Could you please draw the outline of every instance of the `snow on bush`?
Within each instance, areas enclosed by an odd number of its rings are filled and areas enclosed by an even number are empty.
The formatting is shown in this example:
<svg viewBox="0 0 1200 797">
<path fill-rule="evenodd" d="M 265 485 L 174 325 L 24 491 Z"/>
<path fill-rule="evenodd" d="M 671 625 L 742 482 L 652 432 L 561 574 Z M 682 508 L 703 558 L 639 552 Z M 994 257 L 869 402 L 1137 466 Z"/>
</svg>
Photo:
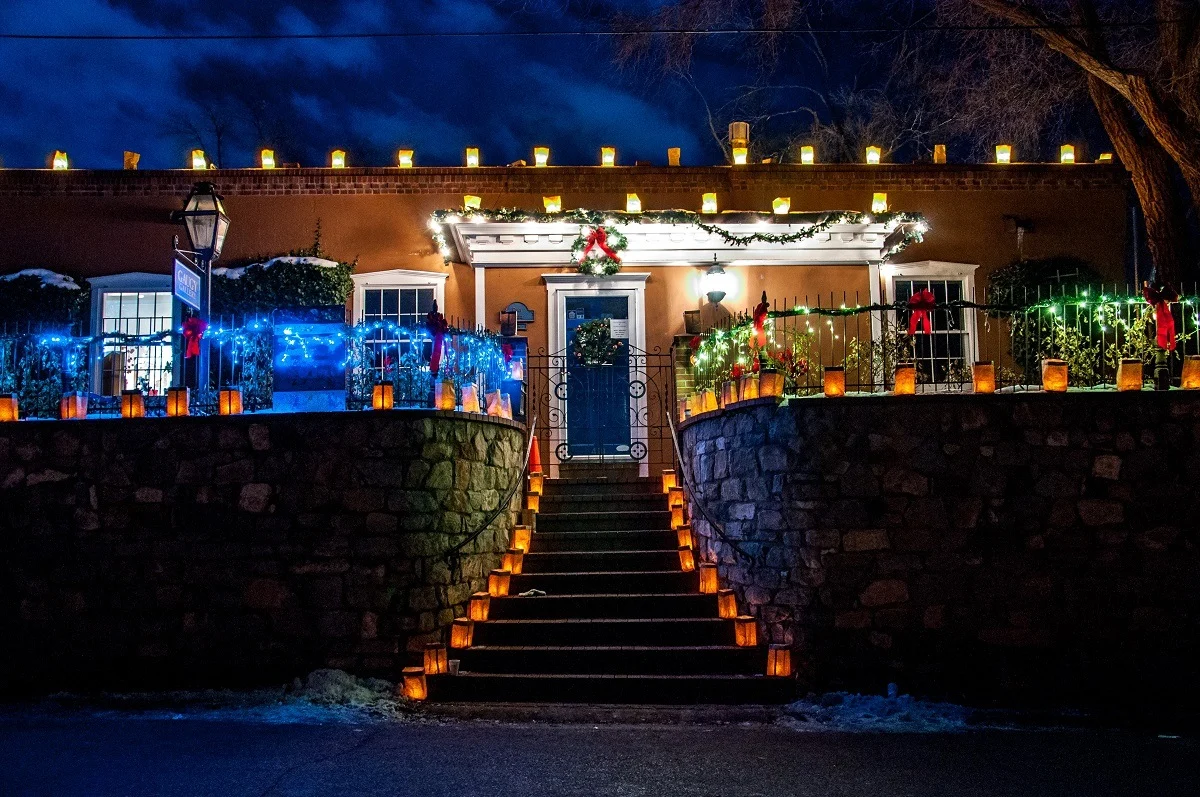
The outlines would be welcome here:
<svg viewBox="0 0 1200 797">
<path fill-rule="evenodd" d="M 851 732 L 910 733 L 936 733 L 959 732 L 967 728 L 971 710 L 955 704 L 921 700 L 905 695 L 879 696 L 836 692 L 806 698 L 789 705 L 786 710 L 788 715 L 807 724 L 796 727 Z"/>
<path fill-rule="evenodd" d="M 37 279 L 45 286 L 60 288 L 70 290 L 81 290 L 80 286 L 71 277 L 44 268 L 32 268 L 5 275 L 0 275 L 0 280 L 8 281 L 23 277 L 31 277 Z"/>
</svg>

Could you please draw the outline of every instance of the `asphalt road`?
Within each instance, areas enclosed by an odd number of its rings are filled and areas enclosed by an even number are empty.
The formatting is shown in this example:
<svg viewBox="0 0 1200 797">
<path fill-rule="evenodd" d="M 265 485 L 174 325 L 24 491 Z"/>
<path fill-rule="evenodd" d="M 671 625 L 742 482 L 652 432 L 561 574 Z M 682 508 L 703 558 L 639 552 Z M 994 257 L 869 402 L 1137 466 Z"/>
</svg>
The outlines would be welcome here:
<svg viewBox="0 0 1200 797">
<path fill-rule="evenodd" d="M 289 724 L 77 715 L 49 717 L 0 713 L 0 795 L 72 796 L 157 795 L 236 797 L 243 795 L 437 795 L 474 796 L 607 795 L 665 797 L 680 795 L 856 795 L 937 795 L 1157 795 L 1200 794 L 1200 739 L 1163 739 L 1149 733 L 1097 731 L 975 731 L 957 734 L 893 735 L 806 732 L 778 726 L 597 726 L 509 725 L 475 722 L 443 723 Z"/>
</svg>

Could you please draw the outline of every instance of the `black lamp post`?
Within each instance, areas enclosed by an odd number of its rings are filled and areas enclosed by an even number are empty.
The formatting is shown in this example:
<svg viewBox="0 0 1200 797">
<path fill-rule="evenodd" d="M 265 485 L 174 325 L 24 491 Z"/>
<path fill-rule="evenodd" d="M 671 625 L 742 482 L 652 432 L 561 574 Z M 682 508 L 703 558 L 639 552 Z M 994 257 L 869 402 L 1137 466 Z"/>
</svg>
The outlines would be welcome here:
<svg viewBox="0 0 1200 797">
<path fill-rule="evenodd" d="M 182 211 L 177 215 L 185 225 L 202 278 L 201 315 L 206 324 L 211 324 L 212 284 L 212 265 L 219 258 L 229 227 L 230 221 L 224 210 L 222 199 L 210 182 L 195 183 Z M 201 341 L 197 380 L 197 388 L 205 388 L 209 372 L 209 341 L 206 335 Z"/>
</svg>

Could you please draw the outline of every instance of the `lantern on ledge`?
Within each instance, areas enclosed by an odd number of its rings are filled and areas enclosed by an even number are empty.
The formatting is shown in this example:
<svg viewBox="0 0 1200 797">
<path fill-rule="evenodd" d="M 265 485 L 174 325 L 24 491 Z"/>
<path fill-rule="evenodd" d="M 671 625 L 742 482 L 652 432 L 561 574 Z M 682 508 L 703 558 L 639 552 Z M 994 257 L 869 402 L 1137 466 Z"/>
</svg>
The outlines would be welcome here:
<svg viewBox="0 0 1200 797">
<path fill-rule="evenodd" d="M 741 401 L 745 401 L 758 398 L 759 396 L 759 379 L 758 374 L 746 374 L 741 377 L 739 383 L 739 396 Z"/>
<path fill-rule="evenodd" d="M 700 413 L 714 411 L 718 409 L 717 397 L 714 391 L 709 388 L 704 388 L 698 394 L 698 407 Z"/>
<path fill-rule="evenodd" d="M 490 597 L 503 597 L 509 594 L 510 581 L 511 573 L 501 570 L 493 570 L 489 572 L 488 587 L 488 593 Z"/>
<path fill-rule="evenodd" d="M 734 618 L 735 641 L 738 646 L 743 647 L 753 647 L 757 646 L 757 624 L 755 618 L 745 615 L 741 615 Z"/>
<path fill-rule="evenodd" d="M 372 410 L 390 410 L 394 408 L 394 384 L 384 382 L 373 385 L 372 400 Z"/>
<path fill-rule="evenodd" d="M 346 168 L 346 154 L 344 150 L 336 149 L 331 152 L 331 168 L 338 169 Z"/>
<path fill-rule="evenodd" d="M 615 147 L 609 146 L 603 146 L 601 149 L 601 167 L 615 167 L 616 163 L 616 151 Z"/>
<path fill-rule="evenodd" d="M 56 150 L 52 156 L 52 170 L 69 170 L 69 159 L 66 152 Z"/>
<path fill-rule="evenodd" d="M 1068 366 L 1065 360 L 1053 358 L 1047 358 L 1042 361 L 1042 387 L 1045 392 L 1066 392 L 1068 387 Z"/>
<path fill-rule="evenodd" d="M 701 403 L 699 394 L 695 393 L 688 397 L 688 413 L 689 417 L 695 417 L 701 414 Z"/>
<path fill-rule="evenodd" d="M 478 388 L 477 384 L 471 383 L 463 385 L 462 392 L 462 411 L 472 413 L 481 413 Z"/>
<path fill-rule="evenodd" d="M 464 195 L 464 210 L 478 210 L 481 208 L 482 198 L 476 195 Z"/>
<path fill-rule="evenodd" d="M 684 506 L 675 506 L 670 509 L 671 517 L 671 526 L 672 530 L 676 530 L 687 524 L 684 515 Z"/>
<path fill-rule="evenodd" d="M 1002 144 L 996 146 L 995 150 L 996 164 L 1010 164 L 1012 161 L 1012 145 Z"/>
<path fill-rule="evenodd" d="M 405 698 L 416 701 L 423 701 L 427 699 L 428 695 L 427 683 L 424 669 L 420 667 L 405 667 L 402 671 L 402 693 Z"/>
<path fill-rule="evenodd" d="M 915 364 L 911 362 L 902 362 L 897 364 L 894 375 L 893 395 L 913 395 L 915 392 L 916 378 L 916 371 Z"/>
<path fill-rule="evenodd" d="M 1140 359 L 1132 358 L 1123 358 L 1119 363 L 1116 376 L 1116 387 L 1119 392 L 1140 391 L 1143 387 L 1143 364 Z"/>
<path fill-rule="evenodd" d="M 1184 355 L 1183 362 L 1180 387 L 1186 390 L 1191 390 L 1200 389 L 1200 355 Z"/>
<path fill-rule="evenodd" d="M 471 646 L 473 639 L 473 623 L 469 618 L 464 617 L 454 619 L 451 628 L 450 643 L 450 647 L 456 649 L 463 649 Z"/>
<path fill-rule="evenodd" d="M 690 572 L 694 571 L 695 567 L 694 553 L 692 548 L 687 546 L 678 548 L 678 555 L 682 572 Z"/>
<path fill-rule="evenodd" d="M 978 361 L 973 364 L 972 374 L 973 392 L 981 394 L 990 394 L 995 392 L 996 388 L 996 380 L 995 367 L 993 361 Z"/>
<path fill-rule="evenodd" d="M 642 213 L 642 203 L 637 193 L 627 193 L 626 208 L 626 213 Z"/>
<path fill-rule="evenodd" d="M 809 145 L 802 145 L 800 152 L 802 165 L 813 165 L 815 162 L 815 150 L 813 146 Z"/>
<path fill-rule="evenodd" d="M 1071 164 L 1075 163 L 1075 147 L 1070 144 L 1065 144 L 1060 147 L 1060 163 L 1067 164 Z"/>
<path fill-rule="evenodd" d="M 888 209 L 888 204 L 887 193 L 883 192 L 874 192 L 871 205 L 871 213 L 886 213 Z"/>
<path fill-rule="evenodd" d="M 276 168 L 275 155 L 274 150 L 268 149 L 262 149 L 260 152 L 260 167 L 265 170 L 271 170 Z"/>
<path fill-rule="evenodd" d="M 717 195 L 715 192 L 708 192 L 702 194 L 702 206 L 701 213 L 708 214 L 714 214 L 718 212 Z"/>
<path fill-rule="evenodd" d="M 516 548 L 509 548 L 503 556 L 501 569 L 513 574 L 519 574 L 522 572 L 523 560 L 523 551 Z"/>
<path fill-rule="evenodd" d="M 784 388 L 784 377 L 782 373 L 774 369 L 763 369 L 759 375 L 759 393 L 760 397 L 782 397 Z"/>
<path fill-rule="evenodd" d="M 540 496 L 544 493 L 544 474 L 538 473 L 530 473 L 528 477 L 528 493 Z"/>
<path fill-rule="evenodd" d="M 145 403 L 144 396 L 140 390 L 124 390 L 121 395 L 121 418 L 141 418 L 145 417 Z"/>
<path fill-rule="evenodd" d="M 406 169 L 413 168 L 414 162 L 414 151 L 411 149 L 399 149 L 397 155 L 398 167 Z"/>
<path fill-rule="evenodd" d="M 672 147 L 667 149 L 668 165 L 671 166 L 676 167 L 680 166 L 681 160 L 681 148 L 677 147 Z"/>
<path fill-rule="evenodd" d="M 665 494 L 669 493 L 671 489 L 677 486 L 676 477 L 676 472 L 672 469 L 664 469 L 661 473 L 662 492 Z"/>
<path fill-rule="evenodd" d="M 718 572 L 717 565 L 713 563 L 701 563 L 699 566 L 699 591 L 703 594 L 716 594 L 718 590 Z"/>
<path fill-rule="evenodd" d="M 448 655 L 446 646 L 441 643 L 426 643 L 424 651 L 423 670 L 426 675 L 433 675 L 444 674 L 448 672 Z"/>
<path fill-rule="evenodd" d="M 561 195 L 554 195 L 552 196 L 543 196 L 544 209 L 546 213 L 559 213 L 562 209 Z"/>
<path fill-rule="evenodd" d="M 793 673 L 790 646 L 771 644 L 768 649 L 766 676 L 771 677 L 790 677 Z"/>
<path fill-rule="evenodd" d="M 60 402 L 60 416 L 61 420 L 80 419 L 86 418 L 87 414 L 88 400 L 87 394 L 77 391 L 65 392 Z"/>
<path fill-rule="evenodd" d="M 480 165 L 480 152 L 478 147 L 467 147 L 464 154 L 465 166 L 469 168 L 478 168 Z"/>
<path fill-rule="evenodd" d="M 504 419 L 513 420 L 513 414 L 510 394 L 504 393 L 501 395 L 500 408 L 500 417 Z"/>
<path fill-rule="evenodd" d="M 689 399 L 685 397 L 678 399 L 678 421 L 681 423 L 687 420 L 689 416 Z"/>
<path fill-rule="evenodd" d="M 195 149 L 191 151 L 190 161 L 192 170 L 206 170 L 208 167 L 207 159 L 203 150 L 199 149 Z"/>
<path fill-rule="evenodd" d="M 434 383 L 434 407 L 438 410 L 454 410 L 456 407 L 456 399 L 454 383 L 450 380 L 442 379 Z"/>
<path fill-rule="evenodd" d="M 681 548 L 685 547 L 690 548 L 694 548 L 691 526 L 686 524 L 676 529 L 677 539 L 677 546 Z"/>
<path fill-rule="evenodd" d="M 881 161 L 881 148 L 877 146 L 867 146 L 865 152 L 865 159 L 867 164 L 874 165 L 878 165 Z"/>
<path fill-rule="evenodd" d="M 549 147 L 543 146 L 538 146 L 534 148 L 534 163 L 535 167 L 547 167 L 550 155 L 550 151 Z"/>
<path fill-rule="evenodd" d="M 840 397 L 844 396 L 846 392 L 845 371 L 844 367 L 840 366 L 828 366 L 824 368 L 823 377 L 823 392 L 826 397 Z"/>
<path fill-rule="evenodd" d="M 787 215 L 790 211 L 791 202 L 790 197 L 776 197 L 772 203 L 772 210 L 775 215 Z"/>
<path fill-rule="evenodd" d="M 172 387 L 167 389 L 166 394 L 166 413 L 168 417 L 175 417 L 188 416 L 190 413 L 190 388 L 184 387 Z"/>
<path fill-rule="evenodd" d="M 237 415 L 242 414 L 243 410 L 242 391 L 238 388 L 226 388 L 219 390 L 218 396 L 218 407 L 220 415 Z"/>
<path fill-rule="evenodd" d="M 486 592 L 477 592 L 472 594 L 468 608 L 468 612 L 470 619 L 474 622 L 483 622 L 488 620 L 490 609 L 490 602 L 491 596 Z"/>
<path fill-rule="evenodd" d="M 510 548 L 519 550 L 523 552 L 528 552 L 531 541 L 531 528 L 527 525 L 516 525 L 513 529 L 511 540 Z"/>
<path fill-rule="evenodd" d="M 739 401 L 738 384 L 732 380 L 726 380 L 722 386 L 722 406 L 728 406 Z"/>
<path fill-rule="evenodd" d="M 536 515 L 540 510 L 540 495 L 530 493 L 526 495 L 526 509 Z"/>
<path fill-rule="evenodd" d="M 684 492 L 682 487 L 675 486 L 668 491 L 668 507 L 671 508 L 682 507 L 684 504 Z"/>
<path fill-rule="evenodd" d="M 736 595 L 732 589 L 722 589 L 717 591 L 718 614 L 721 619 L 733 619 L 737 617 L 737 608 Z"/>
<path fill-rule="evenodd" d="M 15 393 L 9 393 L 7 394 L 0 394 L 0 422 L 14 422 L 18 420 L 19 416 L 19 407 L 18 398 Z"/>
<path fill-rule="evenodd" d="M 488 393 L 486 397 L 486 412 L 489 417 L 501 417 L 502 404 L 501 395 L 501 390 L 497 389 Z"/>
</svg>

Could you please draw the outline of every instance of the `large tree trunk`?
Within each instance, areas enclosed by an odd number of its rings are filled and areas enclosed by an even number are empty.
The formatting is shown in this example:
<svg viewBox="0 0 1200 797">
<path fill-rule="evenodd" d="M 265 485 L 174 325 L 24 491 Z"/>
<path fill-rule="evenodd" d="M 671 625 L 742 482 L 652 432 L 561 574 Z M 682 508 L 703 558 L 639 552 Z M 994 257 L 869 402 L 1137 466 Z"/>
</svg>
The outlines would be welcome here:
<svg viewBox="0 0 1200 797">
<path fill-rule="evenodd" d="M 1184 254 L 1186 250 L 1184 213 L 1182 200 L 1172 184 L 1173 174 L 1171 159 L 1156 141 L 1140 139 L 1135 130 L 1134 119 L 1120 96 L 1098 78 L 1088 76 L 1088 89 L 1092 100 L 1121 161 L 1128 169 L 1145 220 L 1147 244 L 1155 266 L 1156 280 L 1178 286 L 1184 269 Z"/>
</svg>

